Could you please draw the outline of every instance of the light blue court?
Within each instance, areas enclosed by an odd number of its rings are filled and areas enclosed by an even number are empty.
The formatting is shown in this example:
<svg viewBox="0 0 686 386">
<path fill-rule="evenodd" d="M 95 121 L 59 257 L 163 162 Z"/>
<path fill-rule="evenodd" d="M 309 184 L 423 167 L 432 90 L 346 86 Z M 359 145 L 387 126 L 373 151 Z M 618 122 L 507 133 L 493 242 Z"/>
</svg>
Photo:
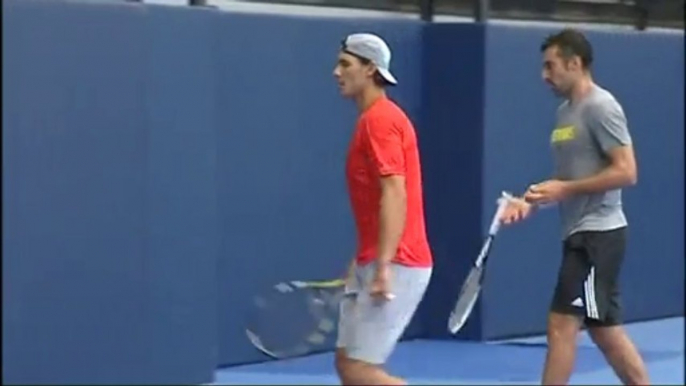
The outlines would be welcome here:
<svg viewBox="0 0 686 386">
<path fill-rule="evenodd" d="M 545 337 L 532 337 L 500 342 L 478 343 L 465 342 L 416 340 L 401 343 L 389 362 L 389 368 L 392 372 L 404 377 L 412 384 L 468 384 L 472 385 L 487 384 L 536 384 L 540 382 L 539 378 L 545 354 Z M 625 327 L 646 360 L 652 384 L 684 385 L 684 317 L 674 318 L 631 324 Z M 326 353 L 296 359 L 233 367 L 219 370 L 216 374 L 215 384 L 273 384 L 307 385 L 312 384 L 338 384 L 332 365 L 333 353 Z M 621 384 L 588 337 L 584 332 L 580 340 L 575 371 L 571 380 L 571 384 Z"/>
</svg>

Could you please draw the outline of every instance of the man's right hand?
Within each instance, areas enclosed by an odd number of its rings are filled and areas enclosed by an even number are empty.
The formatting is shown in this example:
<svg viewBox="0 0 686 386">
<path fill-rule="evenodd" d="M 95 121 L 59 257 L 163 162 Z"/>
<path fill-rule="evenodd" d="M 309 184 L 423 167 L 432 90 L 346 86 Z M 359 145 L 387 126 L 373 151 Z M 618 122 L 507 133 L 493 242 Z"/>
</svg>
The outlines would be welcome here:
<svg viewBox="0 0 686 386">
<path fill-rule="evenodd" d="M 510 224 L 526 219 L 531 213 L 533 209 L 533 205 L 520 198 L 511 198 L 508 205 L 503 212 L 501 217 L 501 221 L 505 224 Z"/>
</svg>

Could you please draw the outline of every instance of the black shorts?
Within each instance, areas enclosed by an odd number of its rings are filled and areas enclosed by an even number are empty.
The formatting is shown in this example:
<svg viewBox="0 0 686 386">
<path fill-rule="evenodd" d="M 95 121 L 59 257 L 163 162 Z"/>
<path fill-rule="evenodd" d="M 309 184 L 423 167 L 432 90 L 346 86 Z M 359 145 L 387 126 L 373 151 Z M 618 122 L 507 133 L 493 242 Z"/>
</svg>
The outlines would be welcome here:
<svg viewBox="0 0 686 386">
<path fill-rule="evenodd" d="M 607 231 L 584 231 L 572 234 L 563 243 L 563 257 L 551 306 L 551 311 L 558 313 L 580 315 L 588 327 L 599 326 L 611 326 L 621 324 L 622 320 L 619 285 L 618 281 L 626 246 L 626 226 L 618 229 Z"/>
</svg>

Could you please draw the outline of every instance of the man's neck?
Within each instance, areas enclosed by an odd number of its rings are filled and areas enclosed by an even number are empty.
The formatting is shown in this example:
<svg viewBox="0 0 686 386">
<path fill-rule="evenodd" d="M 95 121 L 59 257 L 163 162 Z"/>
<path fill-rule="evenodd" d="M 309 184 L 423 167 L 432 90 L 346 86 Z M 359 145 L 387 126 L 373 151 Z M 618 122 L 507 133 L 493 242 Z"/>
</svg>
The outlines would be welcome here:
<svg viewBox="0 0 686 386">
<path fill-rule="evenodd" d="M 357 105 L 360 112 L 364 112 L 370 107 L 378 100 L 387 96 L 383 89 L 375 87 L 370 87 L 360 94 L 356 100 Z"/>
<path fill-rule="evenodd" d="M 590 76 L 585 76 L 579 80 L 572 90 L 568 98 L 572 104 L 577 104 L 582 100 L 590 93 L 594 86 L 594 82 Z"/>
</svg>

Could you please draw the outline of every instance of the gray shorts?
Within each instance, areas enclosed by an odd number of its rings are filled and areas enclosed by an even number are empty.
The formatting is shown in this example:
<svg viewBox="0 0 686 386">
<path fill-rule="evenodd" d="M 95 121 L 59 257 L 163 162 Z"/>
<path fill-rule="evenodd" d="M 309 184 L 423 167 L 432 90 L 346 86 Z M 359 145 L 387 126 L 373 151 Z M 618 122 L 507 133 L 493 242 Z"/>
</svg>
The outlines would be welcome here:
<svg viewBox="0 0 686 386">
<path fill-rule="evenodd" d="M 411 320 L 424 295 L 432 274 L 432 268 L 416 267 L 409 267 L 396 264 L 391 265 L 391 293 L 396 297 L 387 301 L 378 301 L 370 297 L 368 289 L 376 269 L 376 263 L 370 263 L 364 266 L 356 266 L 354 278 L 346 288 L 347 295 L 341 303 L 337 345 L 338 348 L 345 348 L 349 358 L 377 365 L 385 363 Z"/>
</svg>

